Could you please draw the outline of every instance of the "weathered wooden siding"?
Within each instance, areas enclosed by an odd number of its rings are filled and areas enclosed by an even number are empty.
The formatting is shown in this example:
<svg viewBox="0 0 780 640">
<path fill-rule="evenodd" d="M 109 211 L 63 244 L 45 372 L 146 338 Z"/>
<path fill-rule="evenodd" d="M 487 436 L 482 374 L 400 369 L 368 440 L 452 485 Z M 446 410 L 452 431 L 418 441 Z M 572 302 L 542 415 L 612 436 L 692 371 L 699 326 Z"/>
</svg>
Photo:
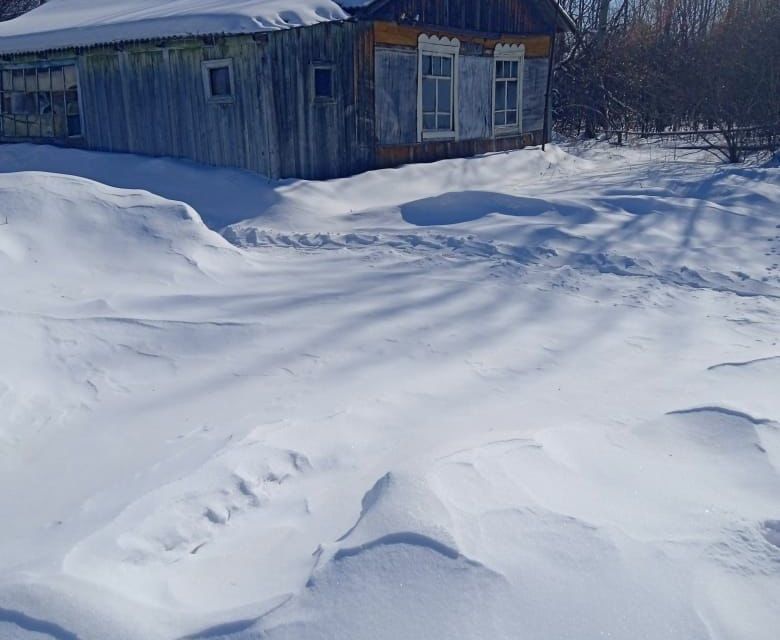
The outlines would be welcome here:
<svg viewBox="0 0 780 640">
<path fill-rule="evenodd" d="M 378 143 L 382 145 L 412 144 L 417 142 L 417 71 L 418 57 L 416 49 L 377 47 L 375 57 L 376 128 Z M 458 112 L 459 138 L 463 140 L 492 137 L 492 109 L 493 57 L 484 56 L 460 55 L 458 69 Z"/>
<path fill-rule="evenodd" d="M 459 137 L 465 140 L 470 139 L 489 138 L 492 134 L 493 71 L 493 57 L 462 55 L 459 58 L 458 84 L 459 90 L 458 108 L 459 128 Z"/>
<path fill-rule="evenodd" d="M 378 147 L 375 162 L 377 167 L 391 167 L 406 163 L 419 162 L 428 162 L 448 158 L 462 157 L 491 152 L 512 150 L 531 145 L 538 145 L 542 143 L 542 131 L 537 131 L 515 136 L 497 138 L 436 142 L 427 142 L 420 144 L 384 146 Z"/>
<path fill-rule="evenodd" d="M 420 31 L 412 28 L 414 39 L 410 38 L 406 30 L 386 32 L 383 24 L 377 23 L 375 29 L 376 52 L 375 59 L 376 131 L 378 145 L 385 147 L 417 144 L 417 38 Z M 496 44 L 476 36 L 462 41 L 458 64 L 458 141 L 493 139 L 493 50 Z M 522 131 L 527 132 L 541 132 L 544 127 L 544 109 L 546 101 L 546 83 L 549 57 L 526 57 L 523 76 Z M 426 148 L 451 153 L 458 149 L 471 149 L 468 145 L 430 146 Z M 398 40 L 400 32 L 402 45 L 377 44 L 388 39 Z M 410 162 L 412 154 L 408 150 L 400 153 Z M 389 150 L 383 149 L 384 159 L 391 157 Z M 418 151 L 415 157 L 427 157 L 426 153 Z M 546 49 L 549 41 L 545 36 L 543 45 Z M 537 37 L 536 54 L 541 51 Z"/>
<path fill-rule="evenodd" d="M 549 63 L 548 59 L 526 59 L 524 66 L 523 96 L 522 115 L 522 125 L 524 131 L 535 131 L 544 129 L 547 82 Z"/>
<path fill-rule="evenodd" d="M 402 23 L 413 23 L 427 26 L 434 25 L 455 29 L 496 34 L 521 34 L 550 33 L 553 15 L 549 6 L 544 0 L 526 0 L 522 2 L 515 0 L 390 0 L 378 4 L 373 10 L 369 8 L 366 14 L 376 19 Z"/>
<path fill-rule="evenodd" d="M 84 126 L 84 140 L 88 147 L 109 150 L 126 150 L 128 146 L 127 117 L 118 57 L 114 51 L 92 55 L 90 65 L 83 56 L 78 59 L 79 77 L 79 90 Z"/>
<path fill-rule="evenodd" d="M 292 29 L 271 34 L 264 45 L 263 66 L 269 67 L 270 85 L 275 92 L 271 117 L 276 133 L 279 167 L 276 174 L 282 177 L 293 176 L 316 178 L 327 178 L 361 171 L 371 167 L 374 141 L 373 112 L 373 84 L 363 76 L 373 77 L 373 43 L 371 26 L 364 23 L 326 23 L 303 29 Z M 314 63 L 332 65 L 334 76 L 334 99 L 330 101 L 315 101 L 311 79 L 311 68 Z"/>
<path fill-rule="evenodd" d="M 212 165 L 241 167 L 274 177 L 328 178 L 356 173 L 374 167 L 509 149 L 541 142 L 550 44 L 550 24 L 535 14 L 538 3 L 513 0 L 393 0 L 378 6 L 379 21 L 361 20 L 328 23 L 253 36 L 175 39 L 160 43 L 138 43 L 46 54 L 46 59 L 76 60 L 79 70 L 81 104 L 84 122 L 83 138 L 56 142 L 95 149 L 181 157 Z M 458 140 L 417 143 L 417 41 L 421 33 L 459 38 L 461 45 L 459 61 Z M 526 51 L 523 98 L 523 136 L 492 136 L 493 50 L 497 43 L 523 43 Z M 234 100 L 227 103 L 209 103 L 203 88 L 203 61 L 230 58 L 234 68 Z M 313 100 L 312 65 L 330 65 L 334 73 L 334 99 Z M 403 14 L 422 16 L 415 24 L 397 24 Z M 17 62 L 36 62 L 35 56 L 20 56 Z"/>
<path fill-rule="evenodd" d="M 406 49 L 377 47 L 375 57 L 376 132 L 379 144 L 413 144 L 417 138 L 417 94 L 418 90 L 417 75 L 418 56 L 416 51 Z"/>
<path fill-rule="evenodd" d="M 269 142 L 264 124 L 264 109 L 259 100 L 258 79 L 258 46 L 251 37 L 222 38 L 209 44 L 199 40 L 170 42 L 165 48 L 137 45 L 118 51 L 106 48 L 91 50 L 79 56 L 79 75 L 85 126 L 85 143 L 88 148 L 182 157 L 209 164 L 242 167 L 268 174 L 273 171 L 269 157 Z M 202 64 L 206 59 L 232 59 L 234 75 L 234 101 L 227 103 L 210 103 L 204 94 Z"/>
<path fill-rule="evenodd" d="M 457 37 L 463 45 L 473 45 L 484 50 L 493 50 L 499 42 L 506 44 L 524 44 L 527 58 L 536 57 L 549 57 L 551 46 L 551 39 L 549 35 L 528 35 L 465 33 L 460 32 L 455 33 L 445 28 L 425 27 L 417 25 L 408 25 L 376 20 L 374 24 L 374 39 L 377 45 L 417 47 L 418 39 L 421 34 L 443 37 Z"/>
<path fill-rule="evenodd" d="M 328 178 L 370 169 L 374 153 L 373 34 L 371 23 L 323 23 L 314 27 L 276 32 L 255 38 L 248 36 L 167 41 L 164 47 L 151 42 L 120 47 L 99 47 L 60 55 L 77 60 L 84 125 L 83 140 L 59 140 L 91 149 L 183 157 L 211 165 L 242 167 L 274 177 Z M 232 62 L 234 99 L 229 102 L 209 102 L 203 87 L 203 61 L 229 58 Z M 332 100 L 313 100 L 313 64 L 333 65 L 334 95 Z M 34 63 L 36 58 L 27 56 L 24 61 Z"/>
</svg>

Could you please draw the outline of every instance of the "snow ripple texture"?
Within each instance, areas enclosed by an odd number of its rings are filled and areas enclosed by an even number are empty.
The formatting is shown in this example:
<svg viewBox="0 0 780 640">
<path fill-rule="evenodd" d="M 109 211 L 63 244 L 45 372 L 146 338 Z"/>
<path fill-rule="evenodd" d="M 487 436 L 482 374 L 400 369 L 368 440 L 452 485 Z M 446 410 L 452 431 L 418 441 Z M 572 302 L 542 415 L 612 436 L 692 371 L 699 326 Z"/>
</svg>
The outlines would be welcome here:
<svg viewBox="0 0 780 640">
<path fill-rule="evenodd" d="M 465 639 L 775 640 L 780 623 L 780 172 L 776 164 L 729 167 L 653 144 L 621 149 L 600 144 L 538 149 L 380 171 L 329 182 L 271 182 L 249 173 L 156 159 L 19 145 L 0 147 L 0 248 L 0 638 L 12 640 L 333 639 Z"/>
</svg>

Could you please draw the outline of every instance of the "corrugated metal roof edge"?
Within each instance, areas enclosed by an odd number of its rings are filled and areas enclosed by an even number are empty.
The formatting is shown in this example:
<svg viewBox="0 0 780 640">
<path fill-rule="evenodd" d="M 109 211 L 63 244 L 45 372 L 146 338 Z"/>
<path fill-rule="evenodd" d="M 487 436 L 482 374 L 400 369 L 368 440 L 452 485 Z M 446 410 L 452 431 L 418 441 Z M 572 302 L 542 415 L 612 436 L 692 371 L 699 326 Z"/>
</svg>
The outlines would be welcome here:
<svg viewBox="0 0 780 640">
<path fill-rule="evenodd" d="M 199 39 L 221 37 L 233 37 L 246 36 L 255 37 L 261 34 L 268 34 L 283 31 L 313 27 L 326 22 L 309 25 L 296 25 L 281 29 L 249 31 L 230 31 L 171 35 L 150 37 L 108 40 L 85 44 L 76 44 L 43 48 L 12 49 L 4 50 L 0 42 L 0 59 L 10 56 L 29 54 L 46 54 L 67 51 L 79 51 L 114 46 L 139 44 L 153 42 L 164 42 L 178 40 Z M 345 19 L 328 20 L 327 23 L 337 22 L 341 23 L 354 20 L 353 16 Z"/>
<path fill-rule="evenodd" d="M 75 44 L 58 47 L 40 48 L 26 48 L 3 50 L 0 43 L 0 58 L 28 54 L 46 54 L 74 50 L 86 50 L 110 46 L 139 44 L 143 43 L 190 39 L 248 35 L 271 32 L 272 31 L 260 30 L 252 32 L 221 32 L 190 34 L 183 34 L 131 39 L 122 39 L 103 41 L 86 44 Z M 357 7 L 344 6 L 336 0 L 335 1 L 353 16 L 347 19 L 333 20 L 327 22 L 343 22 L 357 18 L 363 12 L 377 4 L 384 4 L 390 0 L 371 0 L 364 5 Z M 548 0 L 554 7 L 556 12 L 562 19 L 571 32 L 577 33 L 577 25 L 570 15 L 560 5 L 558 0 Z M 300 25 L 288 27 L 289 29 L 306 28 L 315 25 Z"/>
</svg>

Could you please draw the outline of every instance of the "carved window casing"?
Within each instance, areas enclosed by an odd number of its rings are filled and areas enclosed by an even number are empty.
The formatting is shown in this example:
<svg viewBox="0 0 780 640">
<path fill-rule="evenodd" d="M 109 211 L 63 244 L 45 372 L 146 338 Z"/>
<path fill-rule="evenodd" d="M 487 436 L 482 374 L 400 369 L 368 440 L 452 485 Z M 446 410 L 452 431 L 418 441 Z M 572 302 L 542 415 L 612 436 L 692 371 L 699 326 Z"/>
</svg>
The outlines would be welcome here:
<svg viewBox="0 0 780 640">
<path fill-rule="evenodd" d="M 453 38 L 422 35 L 418 38 L 418 141 L 433 140 L 454 140 L 458 138 L 458 65 L 460 42 Z"/>
<path fill-rule="evenodd" d="M 522 44 L 498 44 L 494 50 L 493 114 L 493 135 L 510 135 L 522 133 L 523 75 L 525 49 Z"/>
</svg>

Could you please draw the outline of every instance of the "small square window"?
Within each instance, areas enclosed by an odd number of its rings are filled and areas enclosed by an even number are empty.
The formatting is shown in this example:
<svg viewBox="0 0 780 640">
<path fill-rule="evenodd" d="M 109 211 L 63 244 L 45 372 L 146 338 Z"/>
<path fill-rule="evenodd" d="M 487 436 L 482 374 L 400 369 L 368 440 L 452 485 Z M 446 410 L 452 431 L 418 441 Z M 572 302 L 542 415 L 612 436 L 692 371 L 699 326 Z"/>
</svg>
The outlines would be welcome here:
<svg viewBox="0 0 780 640">
<path fill-rule="evenodd" d="M 234 84 L 232 60 L 212 60 L 203 63 L 203 80 L 207 99 L 211 102 L 219 103 L 232 102 L 234 98 Z"/>
<path fill-rule="evenodd" d="M 209 69 L 210 88 L 212 97 L 222 97 L 231 96 L 232 94 L 229 69 L 228 67 L 217 67 Z"/>
<path fill-rule="evenodd" d="M 314 95 L 315 99 L 324 100 L 329 100 L 334 98 L 333 71 L 332 67 L 322 67 L 315 67 L 313 73 Z"/>
</svg>

